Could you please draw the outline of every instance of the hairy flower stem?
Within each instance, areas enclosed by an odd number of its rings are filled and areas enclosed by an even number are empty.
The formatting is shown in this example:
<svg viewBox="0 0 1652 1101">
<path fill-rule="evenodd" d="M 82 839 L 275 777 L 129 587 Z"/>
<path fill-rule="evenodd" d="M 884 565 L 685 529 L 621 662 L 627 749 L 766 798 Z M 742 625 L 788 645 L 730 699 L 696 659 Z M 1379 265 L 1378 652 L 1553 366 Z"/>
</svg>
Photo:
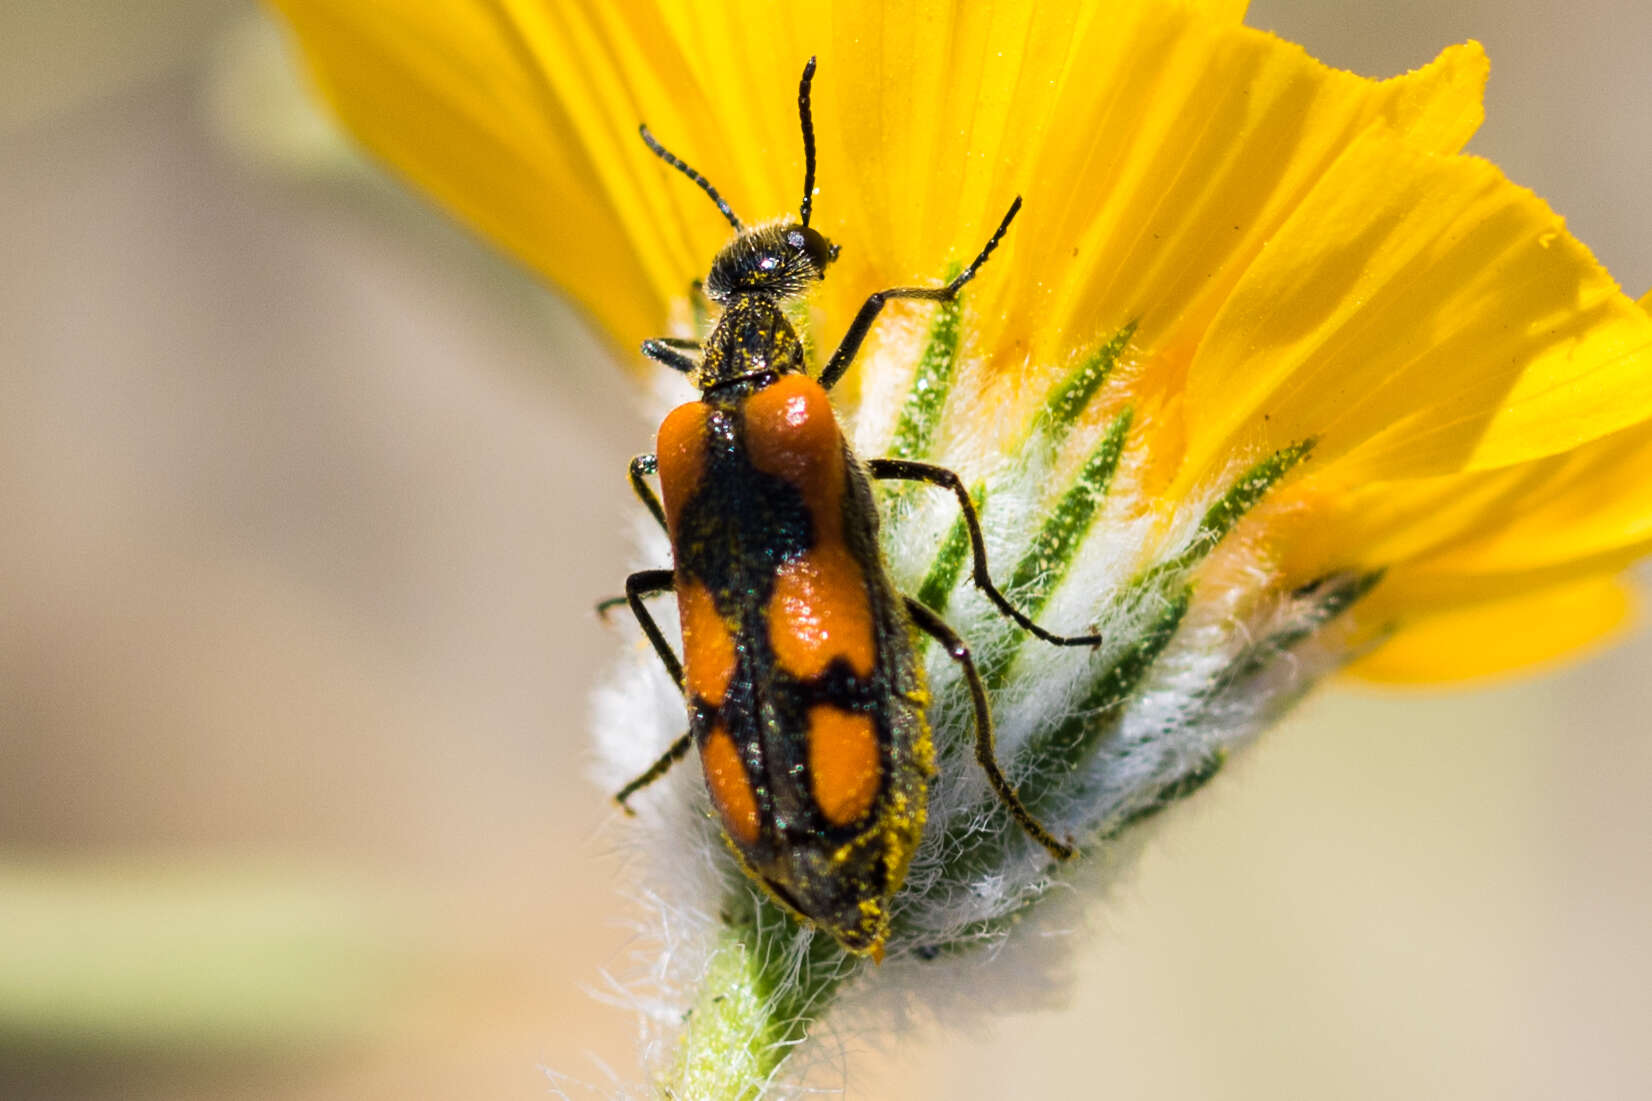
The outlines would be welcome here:
<svg viewBox="0 0 1652 1101">
<path fill-rule="evenodd" d="M 725 924 L 710 958 L 695 1002 L 686 1015 L 675 1058 L 658 1086 L 658 1096 L 678 1101 L 750 1101 L 759 1097 L 786 1059 L 807 1037 L 811 1025 L 824 1014 L 841 984 L 859 969 L 860 961 L 844 952 L 829 936 L 812 932 L 768 901 L 736 887 L 730 906 L 745 911 Z"/>
</svg>

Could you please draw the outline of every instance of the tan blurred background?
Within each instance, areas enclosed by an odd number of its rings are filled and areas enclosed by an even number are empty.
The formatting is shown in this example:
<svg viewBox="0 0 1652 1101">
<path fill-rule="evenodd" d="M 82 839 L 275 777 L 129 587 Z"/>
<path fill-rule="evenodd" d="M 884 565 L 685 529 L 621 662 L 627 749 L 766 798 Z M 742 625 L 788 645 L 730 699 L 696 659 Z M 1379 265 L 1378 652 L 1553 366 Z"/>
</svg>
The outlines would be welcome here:
<svg viewBox="0 0 1652 1101">
<path fill-rule="evenodd" d="M 567 1088 L 634 1078 L 633 1019 L 591 996 L 627 943 L 611 814 L 586 771 L 585 694 L 617 643 L 588 611 L 622 576 L 632 513 L 622 463 L 650 437 L 637 394 L 566 307 L 346 152 L 298 103 L 267 24 L 232 0 L 10 0 L 0 8 L 0 953 L 0 1098 L 539 1098 Z M 849 1059 L 850 1097 L 1365 1098 L 1634 1098 L 1652 1093 L 1652 641 L 1634 643 L 1549 678 L 1475 693 L 1417 698 L 1324 694 L 1170 823 L 1091 929 L 1070 1011 L 1003 1020 L 983 1038 L 920 1030 L 891 1052 Z M 1270 1 L 1251 14 L 1334 63 L 1375 75 L 1399 72 L 1466 36 L 1485 40 L 1495 62 L 1486 125 L 1475 147 L 1552 201 L 1634 294 L 1651 286 L 1652 8 L 1638 0 Z"/>
</svg>

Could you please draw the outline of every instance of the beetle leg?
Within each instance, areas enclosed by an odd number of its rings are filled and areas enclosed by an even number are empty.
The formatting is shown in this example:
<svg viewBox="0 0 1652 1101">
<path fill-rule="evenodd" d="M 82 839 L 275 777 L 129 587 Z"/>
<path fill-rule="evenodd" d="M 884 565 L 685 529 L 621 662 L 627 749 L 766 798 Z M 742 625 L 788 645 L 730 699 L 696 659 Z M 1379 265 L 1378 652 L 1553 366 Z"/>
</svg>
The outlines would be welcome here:
<svg viewBox="0 0 1652 1101">
<path fill-rule="evenodd" d="M 655 474 L 657 470 L 657 456 L 652 453 L 644 453 L 633 457 L 628 468 L 629 481 L 635 494 L 646 506 L 662 528 L 670 535 L 663 509 L 657 495 L 644 479 L 646 475 Z"/>
<path fill-rule="evenodd" d="M 947 301 L 954 299 L 964 285 L 972 279 L 1002 239 L 1021 206 L 1022 199 L 1018 196 L 985 247 L 959 275 L 943 287 L 915 288 L 894 288 L 873 293 L 865 301 L 852 322 L 846 334 L 823 370 L 818 381 L 824 389 L 830 390 L 848 369 L 874 322 L 887 302 L 896 299 Z"/>
<path fill-rule="evenodd" d="M 649 486 L 642 479 L 643 474 L 654 472 L 655 458 L 651 453 L 635 457 L 631 463 L 631 481 L 634 491 L 656 517 L 663 528 L 665 523 L 657 497 Z M 603 599 L 594 606 L 599 618 L 607 622 L 609 613 L 612 609 L 629 603 L 629 598 L 623 595 Z M 670 591 L 668 586 L 657 591 Z M 658 593 L 645 593 L 644 597 Z"/>
<path fill-rule="evenodd" d="M 988 568 L 984 539 L 975 507 L 962 481 L 954 471 L 937 465 L 909 460 L 882 458 L 867 461 L 869 476 L 879 479 L 894 479 L 926 482 L 952 491 L 959 501 L 970 539 L 973 559 L 972 580 L 997 608 L 1021 627 L 1047 643 L 1059 646 L 1098 646 L 1103 639 L 1100 634 L 1073 636 L 1057 635 L 1039 626 L 1012 604 L 992 580 Z"/>
<path fill-rule="evenodd" d="M 673 369 L 685 373 L 690 373 L 699 369 L 701 363 L 685 352 L 699 350 L 698 342 L 682 340 L 678 338 L 655 338 L 643 341 L 640 349 L 644 355 Z"/>
<path fill-rule="evenodd" d="M 686 754 L 693 744 L 692 732 L 685 732 L 669 747 L 665 753 L 640 775 L 627 784 L 614 796 L 615 800 L 628 815 L 635 815 L 626 802 L 631 795 L 663 776 L 671 767 Z"/>
<path fill-rule="evenodd" d="M 667 569 L 643 570 L 629 575 L 626 581 L 626 602 L 678 688 L 683 689 L 684 680 L 681 662 L 671 648 L 656 622 L 643 603 L 643 598 L 670 590 L 674 583 L 674 572 Z"/>
<path fill-rule="evenodd" d="M 997 760 L 992 720 L 985 688 L 967 645 L 937 614 L 914 598 L 904 597 L 905 607 L 915 626 L 940 642 L 952 659 L 959 663 L 970 689 L 975 713 L 975 751 L 977 761 L 986 774 L 995 793 L 1026 833 L 1058 860 L 1068 860 L 1077 854 L 1075 848 L 1056 839 L 1029 811 L 1003 773 Z"/>
</svg>

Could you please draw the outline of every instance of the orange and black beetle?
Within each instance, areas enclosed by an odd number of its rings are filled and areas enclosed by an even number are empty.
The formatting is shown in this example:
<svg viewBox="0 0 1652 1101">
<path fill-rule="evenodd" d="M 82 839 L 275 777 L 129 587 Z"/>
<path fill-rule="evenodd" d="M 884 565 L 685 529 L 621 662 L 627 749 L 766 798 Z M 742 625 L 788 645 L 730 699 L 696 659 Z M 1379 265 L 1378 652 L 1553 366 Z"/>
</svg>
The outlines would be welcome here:
<svg viewBox="0 0 1652 1101">
<path fill-rule="evenodd" d="M 690 728 L 656 764 L 617 794 L 621 804 L 696 745 L 727 840 L 748 873 L 785 907 L 831 933 L 848 951 L 880 957 L 889 929 L 889 901 L 901 884 L 923 828 L 934 755 L 926 713 L 928 698 L 915 630 L 933 636 L 962 665 L 974 698 L 977 758 L 999 796 L 1025 830 L 1058 859 L 1073 855 L 1028 813 L 996 762 L 988 700 L 966 645 L 929 607 L 896 592 L 882 559 L 870 479 L 918 479 L 953 491 L 964 513 L 973 548 L 973 579 L 1000 610 L 1043 639 L 1062 645 L 1094 645 L 1099 638 L 1051 636 L 1013 608 L 989 578 L 978 519 L 960 478 L 945 468 L 904 460 L 859 461 L 846 445 L 826 393 L 846 371 L 881 309 L 891 299 L 951 300 L 988 259 L 1020 207 L 1019 197 L 975 260 L 945 287 L 887 289 L 869 296 L 817 380 L 807 377 L 802 346 L 780 305 L 818 282 L 839 249 L 809 225 L 815 161 L 810 102 L 811 58 L 798 91 L 807 167 L 799 219 L 745 228 L 709 182 L 640 129 L 648 148 L 707 192 L 738 234 L 716 257 L 702 289 L 723 311 L 706 341 L 649 340 L 643 353 L 691 376 L 702 396 L 671 411 L 659 429 L 657 451 L 632 460 L 630 482 L 671 537 L 674 569 L 641 571 L 628 578 L 625 599 L 687 700 Z M 642 601 L 669 589 L 677 595 L 685 657 L 679 662 Z M 658 473 L 664 507 L 643 478 Z"/>
</svg>

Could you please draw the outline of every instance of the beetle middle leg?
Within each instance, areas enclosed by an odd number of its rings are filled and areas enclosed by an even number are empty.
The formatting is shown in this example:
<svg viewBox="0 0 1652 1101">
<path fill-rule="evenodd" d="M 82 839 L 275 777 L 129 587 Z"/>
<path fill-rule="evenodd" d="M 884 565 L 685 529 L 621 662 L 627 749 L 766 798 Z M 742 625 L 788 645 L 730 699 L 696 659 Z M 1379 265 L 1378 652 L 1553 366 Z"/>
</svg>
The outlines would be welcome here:
<svg viewBox="0 0 1652 1101">
<path fill-rule="evenodd" d="M 941 618 L 925 605 L 911 597 L 904 597 L 905 607 L 915 626 L 940 642 L 952 659 L 959 663 L 970 689 L 974 708 L 975 726 L 975 755 L 997 796 L 1027 834 L 1055 858 L 1064 861 L 1076 855 L 1077 849 L 1058 840 L 1033 816 L 1004 775 L 997 759 L 992 719 L 985 688 L 967 645 Z"/>
<path fill-rule="evenodd" d="M 626 597 L 606 600 L 598 605 L 599 614 L 621 602 L 628 604 L 642 629 L 680 691 L 685 687 L 681 663 L 643 602 L 644 598 L 669 591 L 674 587 L 674 571 L 666 569 L 637 571 L 626 578 Z M 693 743 L 691 732 L 684 732 L 654 764 L 616 793 L 615 799 L 628 814 L 633 813 L 625 801 L 634 793 L 665 774 L 674 763 L 685 755 Z M 653 455 L 639 457 L 652 463 Z M 634 459 L 633 473 L 637 464 Z"/>
<path fill-rule="evenodd" d="M 674 582 L 674 572 L 665 568 L 635 572 L 627 577 L 625 600 L 680 691 L 684 688 L 684 680 L 681 663 L 643 603 L 643 598 L 672 590 Z M 650 768 L 625 786 L 615 795 L 615 799 L 628 814 L 632 813 L 626 802 L 628 797 L 666 773 L 674 763 L 687 753 L 692 744 L 692 732 L 684 732 Z M 615 599 L 598 604 L 599 612 L 615 604 Z"/>
<path fill-rule="evenodd" d="M 625 601 L 679 690 L 685 686 L 681 662 L 671 648 L 653 617 L 642 602 L 645 597 L 669 591 L 674 586 L 674 571 L 667 569 L 655 569 L 635 572 L 627 577 Z M 606 606 L 613 606 L 614 601 L 610 600 L 598 605 L 600 611 Z"/>
<path fill-rule="evenodd" d="M 875 479 L 920 481 L 951 490 L 958 499 L 970 538 L 972 554 L 972 580 L 1001 612 L 1027 631 L 1045 642 L 1059 646 L 1097 646 L 1104 640 L 1100 634 L 1073 636 L 1057 635 L 1041 627 L 1013 605 L 992 580 L 988 567 L 984 538 L 976 509 L 962 480 L 954 471 L 937 465 L 910 460 L 879 458 L 866 462 L 868 474 Z"/>
</svg>

